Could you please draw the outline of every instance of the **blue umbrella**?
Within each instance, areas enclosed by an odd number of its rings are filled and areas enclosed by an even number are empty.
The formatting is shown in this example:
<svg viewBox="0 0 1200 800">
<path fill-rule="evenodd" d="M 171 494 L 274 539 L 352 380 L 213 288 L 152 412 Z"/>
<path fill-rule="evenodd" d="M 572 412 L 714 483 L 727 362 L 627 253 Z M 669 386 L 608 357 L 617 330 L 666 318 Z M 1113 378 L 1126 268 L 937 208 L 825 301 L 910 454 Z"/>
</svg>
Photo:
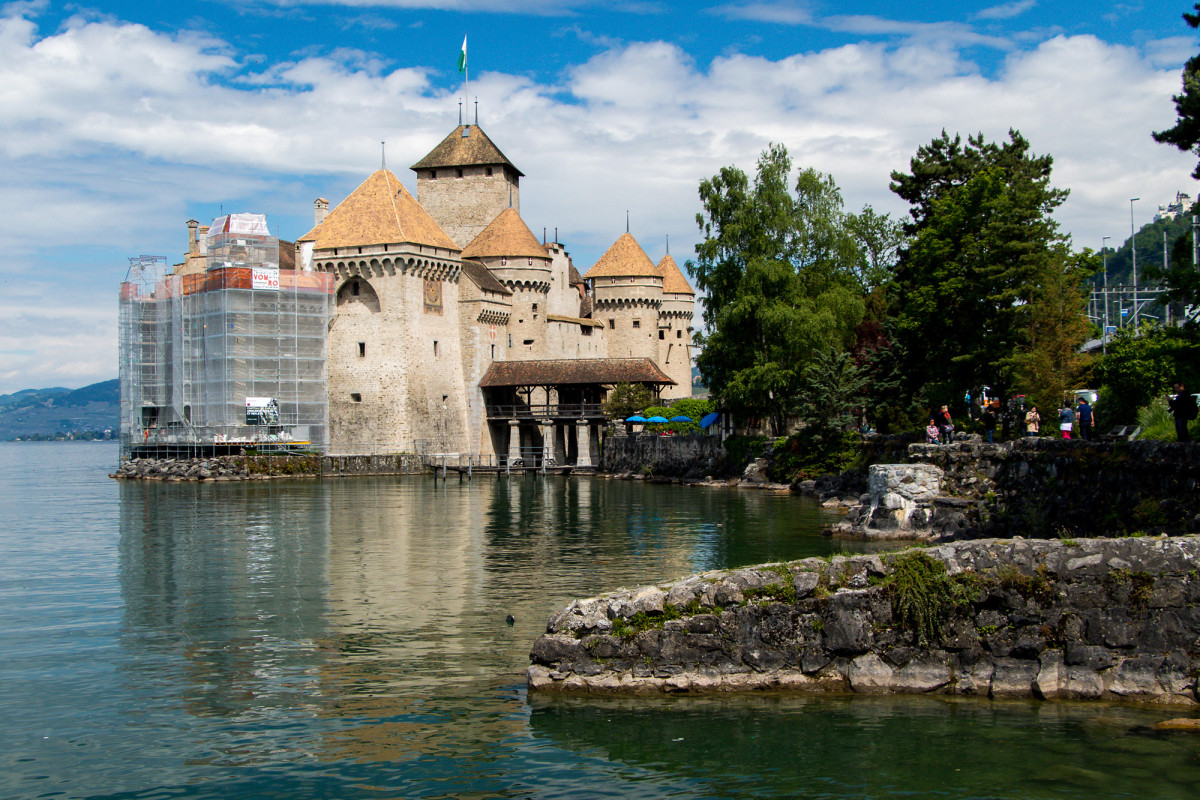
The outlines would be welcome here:
<svg viewBox="0 0 1200 800">
<path fill-rule="evenodd" d="M 646 418 L 640 415 L 634 415 L 625 419 L 626 422 L 633 423 L 643 423 L 648 422 Z"/>
<path fill-rule="evenodd" d="M 653 416 L 644 420 L 649 423 L 667 423 L 668 421 L 665 417 L 659 416 Z"/>
<path fill-rule="evenodd" d="M 703 417 L 699 424 L 702 429 L 706 429 L 719 418 L 719 413 L 714 412 Z"/>
<path fill-rule="evenodd" d="M 670 418 L 670 422 L 692 422 L 693 420 L 689 416 L 683 415 L 678 415 Z"/>
</svg>

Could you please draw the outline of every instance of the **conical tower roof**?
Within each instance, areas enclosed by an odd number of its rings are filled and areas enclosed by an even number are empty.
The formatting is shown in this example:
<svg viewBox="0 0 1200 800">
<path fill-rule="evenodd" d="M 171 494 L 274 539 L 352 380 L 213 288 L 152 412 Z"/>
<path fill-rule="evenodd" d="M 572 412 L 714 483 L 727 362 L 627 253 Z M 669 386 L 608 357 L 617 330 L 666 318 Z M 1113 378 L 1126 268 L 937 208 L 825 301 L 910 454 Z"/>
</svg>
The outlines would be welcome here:
<svg viewBox="0 0 1200 800">
<path fill-rule="evenodd" d="M 503 211 L 477 236 L 462 250 L 462 258 L 502 257 L 531 257 L 549 260 L 547 252 L 514 209 L 510 207 Z"/>
<path fill-rule="evenodd" d="M 460 249 L 389 170 L 379 169 L 371 175 L 327 215 L 323 221 L 297 241 L 313 241 L 315 249 L 322 249 L 397 243 L 412 243 L 454 250 Z"/>
<path fill-rule="evenodd" d="M 478 125 L 460 125 L 423 158 L 411 167 L 414 171 L 450 167 L 489 165 L 504 165 L 512 168 L 519 176 L 524 176 L 487 136 Z"/>
<path fill-rule="evenodd" d="M 667 253 L 656 266 L 663 277 L 663 293 L 689 294 L 694 295 L 695 293 L 671 255 Z"/>
<path fill-rule="evenodd" d="M 608 250 L 586 273 L 585 278 L 589 280 L 600 277 L 661 277 L 661 273 L 630 233 L 626 232 L 620 236 Z"/>
</svg>

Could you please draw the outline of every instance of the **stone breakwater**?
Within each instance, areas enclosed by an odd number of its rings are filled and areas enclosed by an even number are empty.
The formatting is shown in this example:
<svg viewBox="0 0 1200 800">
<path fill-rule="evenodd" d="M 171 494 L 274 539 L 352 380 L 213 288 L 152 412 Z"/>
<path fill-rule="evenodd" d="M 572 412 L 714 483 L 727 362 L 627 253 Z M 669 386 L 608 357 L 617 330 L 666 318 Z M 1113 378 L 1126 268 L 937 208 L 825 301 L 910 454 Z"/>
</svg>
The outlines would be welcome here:
<svg viewBox="0 0 1200 800">
<path fill-rule="evenodd" d="M 189 459 L 140 459 L 124 462 L 110 477 L 118 479 L 170 481 L 214 481 L 257 480 L 280 478 L 370 476 L 416 474 L 427 471 L 420 456 L 412 454 L 363 455 L 359 456 L 275 455 L 252 455 Z"/>
<path fill-rule="evenodd" d="M 693 693 L 780 689 L 821 692 L 962 694 L 984 696 L 1123 700 L 1196 705 L 1200 650 L 1200 537 L 1077 540 L 975 540 L 886 554 L 805 560 L 700 574 L 676 581 L 575 601 L 548 621 L 547 632 L 534 643 L 527 678 L 530 690 L 620 694 Z"/>
<path fill-rule="evenodd" d="M 253 477 L 248 466 L 241 458 L 230 457 L 226 458 L 192 459 L 140 459 L 122 463 L 115 473 L 110 474 L 111 478 L 137 480 L 154 480 L 163 481 L 248 480 Z"/>
</svg>

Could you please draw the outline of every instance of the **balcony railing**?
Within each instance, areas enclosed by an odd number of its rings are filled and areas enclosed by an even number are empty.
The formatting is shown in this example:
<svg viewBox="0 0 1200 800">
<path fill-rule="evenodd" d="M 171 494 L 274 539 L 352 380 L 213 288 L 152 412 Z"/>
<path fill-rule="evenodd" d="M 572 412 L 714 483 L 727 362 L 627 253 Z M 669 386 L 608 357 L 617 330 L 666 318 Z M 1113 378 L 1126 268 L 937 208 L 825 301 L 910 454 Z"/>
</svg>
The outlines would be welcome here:
<svg viewBox="0 0 1200 800">
<path fill-rule="evenodd" d="M 606 417 L 600 403 L 559 403 L 557 404 L 487 404 L 487 415 L 489 419 L 594 419 Z"/>
</svg>

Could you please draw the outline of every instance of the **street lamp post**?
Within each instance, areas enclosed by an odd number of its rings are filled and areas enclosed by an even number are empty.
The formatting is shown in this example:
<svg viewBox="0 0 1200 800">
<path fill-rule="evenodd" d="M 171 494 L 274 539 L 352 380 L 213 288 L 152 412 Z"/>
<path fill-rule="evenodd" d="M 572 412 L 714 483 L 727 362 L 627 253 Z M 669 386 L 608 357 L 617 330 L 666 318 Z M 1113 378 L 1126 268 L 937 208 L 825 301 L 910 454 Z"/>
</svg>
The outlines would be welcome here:
<svg viewBox="0 0 1200 800">
<path fill-rule="evenodd" d="M 1138 313 L 1137 274 L 1136 247 L 1136 231 L 1134 227 L 1134 216 L 1133 203 L 1141 199 L 1136 197 L 1130 199 L 1131 209 L 1131 237 L 1130 241 L 1131 245 L 1132 265 L 1133 301 L 1133 321 L 1136 335 L 1139 326 Z"/>
<path fill-rule="evenodd" d="M 1107 337 L 1109 332 L 1109 301 L 1107 279 L 1107 258 L 1106 243 L 1111 237 L 1105 235 L 1102 239 L 1103 288 L 1104 316 L 1104 327 L 1102 335 L 1102 353 L 1106 354 Z"/>
</svg>

